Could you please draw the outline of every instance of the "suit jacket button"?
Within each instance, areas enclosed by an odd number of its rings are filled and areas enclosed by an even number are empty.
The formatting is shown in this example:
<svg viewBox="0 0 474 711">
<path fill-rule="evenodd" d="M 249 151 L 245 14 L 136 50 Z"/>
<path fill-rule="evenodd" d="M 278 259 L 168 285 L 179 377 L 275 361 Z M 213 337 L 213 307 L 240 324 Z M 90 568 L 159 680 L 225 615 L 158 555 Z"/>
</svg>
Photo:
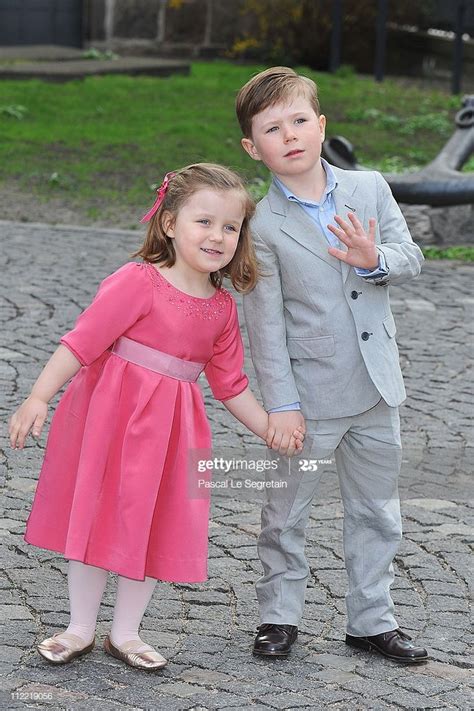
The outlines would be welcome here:
<svg viewBox="0 0 474 711">
<path fill-rule="evenodd" d="M 362 340 L 366 341 L 370 338 L 370 334 L 369 333 L 364 331 L 361 335 Z"/>
<path fill-rule="evenodd" d="M 359 293 L 361 293 L 362 292 L 358 292 L 354 290 L 351 293 L 351 298 L 355 300 L 356 299 L 358 298 Z"/>
</svg>

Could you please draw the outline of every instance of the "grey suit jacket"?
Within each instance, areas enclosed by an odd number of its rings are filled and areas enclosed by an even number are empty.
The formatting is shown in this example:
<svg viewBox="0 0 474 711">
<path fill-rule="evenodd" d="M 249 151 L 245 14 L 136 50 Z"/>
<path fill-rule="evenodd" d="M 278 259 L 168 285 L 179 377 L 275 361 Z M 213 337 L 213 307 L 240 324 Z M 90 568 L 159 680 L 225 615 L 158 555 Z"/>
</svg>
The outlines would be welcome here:
<svg viewBox="0 0 474 711">
<path fill-rule="evenodd" d="M 251 227 L 257 256 L 265 275 L 243 300 L 252 357 L 265 408 L 269 409 L 300 400 L 304 417 L 312 419 L 343 417 L 368 409 L 382 396 L 389 406 L 398 406 L 406 397 L 395 338 L 396 326 L 390 308 L 387 283 L 401 284 L 420 274 L 423 255 L 411 238 L 404 218 L 386 182 L 378 172 L 347 171 L 334 168 L 338 184 L 334 192 L 337 213 L 345 218 L 351 207 L 367 230 L 370 216 L 377 219 L 377 248 L 383 252 L 390 273 L 382 283 L 373 283 L 357 275 L 354 269 L 328 254 L 327 238 L 298 204 L 288 200 L 274 182 L 258 206 Z"/>
</svg>

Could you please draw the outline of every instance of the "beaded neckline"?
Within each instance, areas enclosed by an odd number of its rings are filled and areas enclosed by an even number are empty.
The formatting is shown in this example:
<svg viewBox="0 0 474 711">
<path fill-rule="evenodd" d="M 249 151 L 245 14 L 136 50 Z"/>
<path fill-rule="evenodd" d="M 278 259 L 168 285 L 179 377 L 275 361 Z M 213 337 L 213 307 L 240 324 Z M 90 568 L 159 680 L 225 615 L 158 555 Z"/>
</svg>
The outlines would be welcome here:
<svg viewBox="0 0 474 711">
<path fill-rule="evenodd" d="M 214 299 L 218 294 L 220 290 L 216 288 L 213 294 L 209 297 L 198 297 L 185 292 L 178 288 L 167 279 L 163 275 L 159 270 L 154 267 L 152 263 L 148 262 L 143 262 L 143 266 L 145 266 L 151 269 L 153 274 L 161 278 L 165 285 L 173 289 L 177 292 L 182 296 L 190 299 L 203 302 L 204 301 L 210 301 Z"/>
<path fill-rule="evenodd" d="M 229 292 L 223 288 L 218 288 L 212 296 L 205 298 L 192 296 L 178 289 L 173 285 L 149 262 L 138 263 L 136 264 L 147 272 L 155 288 L 160 291 L 166 301 L 184 315 L 188 317 L 197 317 L 201 319 L 208 320 L 219 319 L 226 313 L 231 296 Z"/>
</svg>

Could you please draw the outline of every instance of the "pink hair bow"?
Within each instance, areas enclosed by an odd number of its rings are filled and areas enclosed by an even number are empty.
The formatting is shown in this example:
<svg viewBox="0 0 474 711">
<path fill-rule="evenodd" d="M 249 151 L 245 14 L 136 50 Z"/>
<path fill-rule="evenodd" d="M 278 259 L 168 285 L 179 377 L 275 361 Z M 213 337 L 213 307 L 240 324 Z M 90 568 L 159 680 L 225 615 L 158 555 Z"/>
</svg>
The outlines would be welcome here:
<svg viewBox="0 0 474 711">
<path fill-rule="evenodd" d="M 157 191 L 157 197 L 151 209 L 144 215 L 140 221 L 140 223 L 144 223 L 150 221 L 151 219 L 157 211 L 164 199 L 169 185 L 169 180 L 177 173 L 173 172 L 168 172 L 165 176 L 161 185 Z"/>
</svg>

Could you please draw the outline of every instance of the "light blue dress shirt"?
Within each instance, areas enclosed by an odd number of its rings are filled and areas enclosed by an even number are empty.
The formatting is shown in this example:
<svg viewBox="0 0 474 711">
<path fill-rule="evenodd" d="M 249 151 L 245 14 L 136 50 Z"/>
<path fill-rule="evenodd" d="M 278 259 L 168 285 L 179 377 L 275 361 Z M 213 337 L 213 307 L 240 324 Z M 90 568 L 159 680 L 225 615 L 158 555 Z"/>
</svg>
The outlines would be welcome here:
<svg viewBox="0 0 474 711">
<path fill-rule="evenodd" d="M 326 226 L 332 222 L 336 213 L 336 208 L 334 198 L 332 194 L 337 185 L 337 180 L 335 174 L 330 165 L 327 161 L 321 158 L 321 162 L 326 173 L 326 187 L 319 203 L 312 200 L 298 198 L 275 176 L 273 176 L 274 181 L 288 199 L 299 204 L 319 228 L 326 238 L 329 244 L 334 247 L 340 248 L 341 244 L 337 238 Z M 368 280 L 388 275 L 388 271 L 383 253 L 379 249 L 378 253 L 379 259 L 379 263 L 376 269 L 372 270 L 354 267 L 355 272 L 360 276 Z M 270 409 L 269 413 L 293 410 L 300 410 L 300 402 L 293 403 Z"/>
</svg>

